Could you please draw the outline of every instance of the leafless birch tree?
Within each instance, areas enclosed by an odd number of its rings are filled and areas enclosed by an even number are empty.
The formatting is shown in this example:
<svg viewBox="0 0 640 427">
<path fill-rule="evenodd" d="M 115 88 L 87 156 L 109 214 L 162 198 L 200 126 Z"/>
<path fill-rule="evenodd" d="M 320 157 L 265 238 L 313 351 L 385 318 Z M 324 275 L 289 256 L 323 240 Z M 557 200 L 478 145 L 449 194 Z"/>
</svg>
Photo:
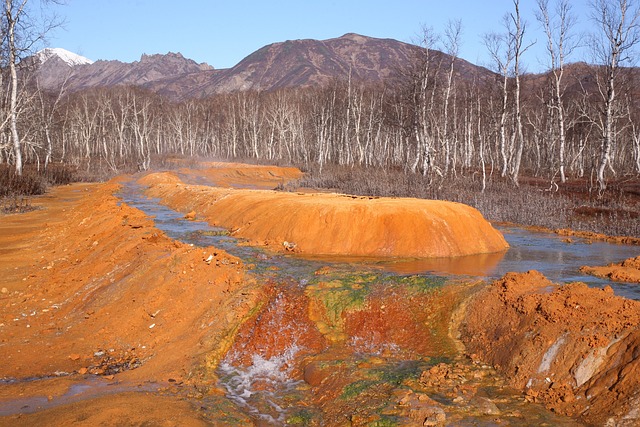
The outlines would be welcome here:
<svg viewBox="0 0 640 427">
<path fill-rule="evenodd" d="M 617 88 L 620 78 L 621 67 L 632 60 L 632 54 L 640 40 L 640 8 L 631 0 L 593 0 L 591 4 L 593 22 L 597 24 L 599 32 L 593 35 L 591 45 L 596 59 L 601 68 L 597 75 L 598 90 L 603 104 L 601 130 L 601 146 L 597 171 L 598 188 L 602 191 L 607 188 L 605 172 L 608 167 L 612 170 L 611 157 L 616 134 L 616 122 L 620 115 L 620 109 Z"/>
</svg>

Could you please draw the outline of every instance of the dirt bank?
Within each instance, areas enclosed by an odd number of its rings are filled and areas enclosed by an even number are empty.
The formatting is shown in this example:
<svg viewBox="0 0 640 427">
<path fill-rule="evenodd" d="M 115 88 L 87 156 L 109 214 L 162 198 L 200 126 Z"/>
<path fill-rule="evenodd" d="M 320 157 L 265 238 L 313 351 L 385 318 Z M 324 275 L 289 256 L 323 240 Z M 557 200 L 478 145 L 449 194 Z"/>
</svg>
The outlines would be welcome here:
<svg viewBox="0 0 640 427">
<path fill-rule="evenodd" d="M 622 282 L 640 283 L 640 256 L 634 258 L 630 258 L 620 263 L 613 263 L 606 266 L 583 266 L 580 270 L 584 273 L 615 281 Z"/>
<path fill-rule="evenodd" d="M 254 282 L 245 276 L 242 264 L 237 259 L 215 248 L 197 248 L 171 240 L 153 226 L 153 221 L 137 210 L 122 204 L 113 194 L 119 188 L 115 182 L 103 185 L 78 185 L 56 188 L 47 196 L 36 201 L 42 209 L 27 214 L 3 216 L 0 237 L 0 272 L 3 278 L 0 299 L 0 360 L 0 406 L 5 414 L 11 414 L 11 402 L 19 403 L 18 414 L 0 417 L 0 425 L 49 425 L 47 414 L 56 419 L 63 411 L 68 420 L 113 420 L 110 413 L 126 425 L 154 419 L 167 421 L 164 425 L 194 425 L 199 416 L 185 413 L 186 404 L 171 396 L 160 396 L 157 391 L 178 384 L 185 387 L 198 381 L 198 366 L 215 363 L 229 346 L 235 330 L 260 297 Z M 83 405 L 72 402 L 84 399 L 78 390 L 91 390 L 110 384 L 87 405 L 95 412 L 87 413 Z M 120 394 L 141 390 L 131 399 L 122 399 L 138 403 L 124 406 L 115 412 L 111 409 Z M 28 415 L 37 408 L 50 408 L 47 412 Z M 222 262 L 204 262 L 209 255 Z M 63 404 L 64 411 L 55 409 L 56 404 Z"/>
<path fill-rule="evenodd" d="M 640 419 L 640 302 L 615 296 L 610 288 L 593 289 L 579 283 L 561 286 L 551 283 L 538 272 L 532 271 L 522 274 L 510 273 L 474 296 L 469 303 L 460 331 L 468 353 L 474 358 L 492 364 L 508 378 L 512 385 L 526 392 L 528 399 L 541 402 L 556 412 L 571 415 L 593 425 L 639 425 Z"/>
<path fill-rule="evenodd" d="M 279 185 L 283 185 L 293 180 L 301 178 L 303 174 L 299 169 L 292 167 L 283 167 L 263 165 L 254 165 L 238 163 L 214 162 L 202 162 L 198 164 L 198 169 L 180 169 L 179 174 L 187 183 L 194 184 L 206 184 L 221 187 L 244 188 L 248 187 L 252 188 L 273 189 Z"/>
<path fill-rule="evenodd" d="M 589 240 L 598 241 L 602 241 L 615 244 L 640 245 L 640 238 L 636 237 L 626 236 L 609 236 L 604 234 L 585 231 L 578 231 L 567 229 L 558 229 L 552 231 L 561 236 L 573 237 L 578 238 Z"/>
<path fill-rule="evenodd" d="M 278 250 L 293 250 L 302 254 L 370 256 L 375 257 L 450 257 L 504 251 L 508 246 L 502 235 L 473 208 L 457 203 L 427 200 L 360 197 L 332 194 L 309 194 L 256 190 L 235 190 L 183 184 L 177 176 L 169 173 L 158 173 L 145 176 L 140 182 L 150 187 L 147 194 L 159 198 L 173 208 L 185 212 L 194 211 L 196 215 L 214 225 L 230 229 L 235 236 L 248 239 L 254 245 L 265 245 Z"/>
</svg>

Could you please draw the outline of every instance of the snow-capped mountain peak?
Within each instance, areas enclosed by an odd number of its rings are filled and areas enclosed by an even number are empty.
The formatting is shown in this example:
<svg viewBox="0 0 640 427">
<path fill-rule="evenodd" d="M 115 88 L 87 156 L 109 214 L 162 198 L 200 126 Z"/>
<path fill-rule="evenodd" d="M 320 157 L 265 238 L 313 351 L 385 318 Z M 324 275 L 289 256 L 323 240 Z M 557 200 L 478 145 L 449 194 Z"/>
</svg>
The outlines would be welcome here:
<svg viewBox="0 0 640 427">
<path fill-rule="evenodd" d="M 66 50 L 61 48 L 46 48 L 37 52 L 35 56 L 43 63 L 55 56 L 65 62 L 72 67 L 78 65 L 82 65 L 91 64 L 94 62 L 89 59 Z"/>
</svg>

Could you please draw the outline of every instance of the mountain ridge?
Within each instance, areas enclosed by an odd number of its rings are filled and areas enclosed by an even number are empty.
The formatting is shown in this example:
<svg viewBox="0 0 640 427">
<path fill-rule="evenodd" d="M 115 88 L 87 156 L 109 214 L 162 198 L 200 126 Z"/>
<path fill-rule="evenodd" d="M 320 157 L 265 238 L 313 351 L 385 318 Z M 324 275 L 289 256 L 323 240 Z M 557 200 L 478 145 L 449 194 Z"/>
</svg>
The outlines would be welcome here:
<svg viewBox="0 0 640 427">
<path fill-rule="evenodd" d="M 231 68 L 215 69 L 207 64 L 200 64 L 177 53 L 142 55 L 139 61 L 129 63 L 101 60 L 88 64 L 79 64 L 66 69 L 59 64 L 48 64 L 53 58 L 46 60 L 37 72 L 37 76 L 43 88 L 54 91 L 59 90 L 63 82 L 67 91 L 76 91 L 97 87 L 132 86 L 143 88 L 175 100 L 198 98 L 219 94 L 251 90 L 272 90 L 290 87 L 304 87 L 325 85 L 337 79 L 349 79 L 377 83 L 393 78 L 402 70 L 412 66 L 417 55 L 424 51 L 421 47 L 392 39 L 369 37 L 354 33 L 348 33 L 338 37 L 324 40 L 306 39 L 288 40 L 269 44 L 251 53 Z M 468 75 L 480 72 L 485 75 L 492 72 L 484 68 L 474 65 L 460 58 L 455 58 L 456 73 Z M 429 54 L 440 60 L 452 57 L 432 49 Z"/>
</svg>

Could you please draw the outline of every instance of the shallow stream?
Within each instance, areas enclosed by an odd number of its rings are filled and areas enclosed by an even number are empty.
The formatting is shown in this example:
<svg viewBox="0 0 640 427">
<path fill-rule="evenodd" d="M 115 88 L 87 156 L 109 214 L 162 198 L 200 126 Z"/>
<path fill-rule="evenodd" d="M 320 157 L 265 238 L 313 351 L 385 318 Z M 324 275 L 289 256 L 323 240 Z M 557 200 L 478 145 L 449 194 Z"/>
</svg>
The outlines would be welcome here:
<svg viewBox="0 0 640 427">
<path fill-rule="evenodd" d="M 512 248 L 505 253 L 437 260 L 393 260 L 330 258 L 307 259 L 271 253 L 249 246 L 229 235 L 225 229 L 211 227 L 205 222 L 186 220 L 178 213 L 145 196 L 141 187 L 129 183 L 120 194 L 123 201 L 155 218 L 156 226 L 172 238 L 198 246 L 214 246 L 240 258 L 250 271 L 269 287 L 270 298 L 257 316 L 242 327 L 232 348 L 217 370 L 220 384 L 239 411 L 259 425 L 329 425 L 349 421 L 355 425 L 397 425 L 417 415 L 421 419 L 438 416 L 439 408 L 445 407 L 447 425 L 576 425 L 574 421 L 550 413 L 540 406 L 525 402 L 520 393 L 508 389 L 494 370 L 462 358 L 449 334 L 450 320 L 456 307 L 472 289 L 468 283 L 497 278 L 510 271 L 538 270 L 554 282 L 582 281 L 591 286 L 601 287 L 611 283 L 580 273 L 581 265 L 604 265 L 638 255 L 638 247 L 577 240 L 569 244 L 559 236 L 511 227 L 500 228 Z M 640 300 L 639 287 L 629 284 L 611 284 L 617 294 Z M 342 419 L 345 413 L 352 414 L 350 420 Z M 397 402 L 404 401 L 409 409 Z"/>
</svg>

